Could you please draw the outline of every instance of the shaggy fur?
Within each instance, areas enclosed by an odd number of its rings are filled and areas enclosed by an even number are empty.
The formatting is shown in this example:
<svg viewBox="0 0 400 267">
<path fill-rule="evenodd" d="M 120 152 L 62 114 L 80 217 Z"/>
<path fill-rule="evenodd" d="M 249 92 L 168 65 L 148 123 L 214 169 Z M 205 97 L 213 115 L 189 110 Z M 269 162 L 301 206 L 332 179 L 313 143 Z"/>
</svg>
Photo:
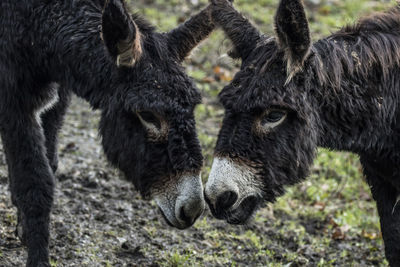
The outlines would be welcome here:
<svg viewBox="0 0 400 267">
<path fill-rule="evenodd" d="M 336 33 L 313 44 L 309 41 L 309 31 L 301 1 L 294 0 L 290 1 L 282 0 L 276 16 L 277 38 L 263 35 L 225 0 L 214 0 L 213 17 L 233 42 L 236 54 L 242 58 L 242 67 L 230 85 L 226 86 L 220 94 L 220 101 L 227 110 L 216 148 L 217 157 L 227 157 L 255 168 L 254 177 L 263 183 L 263 200 L 272 201 L 284 193 L 285 186 L 297 183 L 306 178 L 318 147 L 355 152 L 360 155 L 365 174 L 378 208 L 386 250 L 386 255 L 391 266 L 400 266 L 400 208 L 395 206 L 400 192 L 400 26 L 400 7 L 362 19 L 355 26 L 348 26 Z M 254 125 L 270 109 L 284 110 L 287 114 L 285 121 L 271 131 L 253 131 Z M 261 199 L 254 203 L 254 210 Z M 290 73 L 294 68 L 299 70 L 295 73 Z M 215 206 L 210 209 L 216 213 Z M 224 217 L 230 217 L 228 211 Z"/>
<path fill-rule="evenodd" d="M 208 8 L 169 33 L 157 33 L 146 21 L 135 15 L 131 17 L 126 11 L 124 3 L 118 0 L 103 1 L 99 0 L 2 0 L 0 4 L 0 81 L 0 131 L 7 159 L 13 203 L 18 207 L 19 223 L 23 230 L 22 237 L 28 248 L 27 266 L 50 266 L 48 261 L 49 221 L 54 189 L 54 172 L 57 167 L 57 133 L 72 93 L 88 101 L 92 107 L 102 111 L 100 130 L 105 153 L 110 161 L 124 172 L 127 177 L 146 198 L 154 191 L 175 189 L 163 187 L 164 183 L 176 179 L 185 173 L 198 174 L 202 165 L 202 158 L 199 142 L 196 135 L 193 109 L 202 100 L 192 80 L 186 76 L 180 62 L 187 56 L 191 49 L 207 36 L 214 28 Z M 168 123 L 169 129 L 167 137 L 155 142 L 149 140 L 145 128 L 136 114 L 141 111 L 152 112 Z M 117 58 L 124 53 L 122 60 Z"/>
</svg>

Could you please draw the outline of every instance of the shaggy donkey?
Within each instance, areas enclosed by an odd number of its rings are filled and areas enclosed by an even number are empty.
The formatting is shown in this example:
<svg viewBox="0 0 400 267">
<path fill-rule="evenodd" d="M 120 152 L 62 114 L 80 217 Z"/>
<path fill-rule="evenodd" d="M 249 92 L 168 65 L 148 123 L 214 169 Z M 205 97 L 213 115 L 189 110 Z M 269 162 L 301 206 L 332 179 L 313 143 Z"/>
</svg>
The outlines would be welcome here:
<svg viewBox="0 0 400 267">
<path fill-rule="evenodd" d="M 242 65 L 231 84 L 225 87 L 220 94 L 220 100 L 226 110 L 225 116 L 215 151 L 215 158 L 210 176 L 205 189 L 206 200 L 215 216 L 234 224 L 244 223 L 263 201 L 273 201 L 284 192 L 284 187 L 302 181 L 307 175 L 316 153 L 317 146 L 338 150 L 351 151 L 360 155 L 365 175 L 377 204 L 380 217 L 387 258 L 392 266 L 400 266 L 400 207 L 396 207 L 399 201 L 400 187 L 400 5 L 389 11 L 365 18 L 353 26 L 349 26 L 326 38 L 312 44 L 305 12 L 301 0 L 281 0 L 275 19 L 276 37 L 263 35 L 225 0 L 214 0 L 213 17 L 234 43 L 233 55 L 242 58 Z"/>
<path fill-rule="evenodd" d="M 0 4 L 0 82 L 0 130 L 8 165 L 12 201 L 18 209 L 19 225 L 18 229 L 19 235 L 28 248 L 27 266 L 50 266 L 48 258 L 49 222 L 54 190 L 54 173 L 57 168 L 57 135 L 72 92 L 88 101 L 93 108 L 102 110 L 100 129 L 104 151 L 110 161 L 124 172 L 126 176 L 146 198 L 154 197 L 164 216 L 171 225 L 181 229 L 189 227 L 204 210 L 203 190 L 199 174 L 202 163 L 202 156 L 195 130 L 194 108 L 202 99 L 192 80 L 185 75 L 181 63 L 191 50 L 213 30 L 210 9 L 207 8 L 182 25 L 168 33 L 157 33 L 152 26 L 139 17 L 128 13 L 123 0 L 2 0 Z"/>
</svg>

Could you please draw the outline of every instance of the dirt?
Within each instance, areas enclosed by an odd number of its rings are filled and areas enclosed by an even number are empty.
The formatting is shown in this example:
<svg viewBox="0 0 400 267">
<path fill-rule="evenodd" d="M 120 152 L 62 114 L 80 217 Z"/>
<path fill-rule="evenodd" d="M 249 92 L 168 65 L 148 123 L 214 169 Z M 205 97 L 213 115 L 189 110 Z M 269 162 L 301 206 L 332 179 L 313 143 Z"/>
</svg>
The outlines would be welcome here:
<svg viewBox="0 0 400 267">
<path fill-rule="evenodd" d="M 97 131 L 99 113 L 91 111 L 88 105 L 81 100 L 74 98 L 66 118 L 60 137 L 60 162 L 56 177 L 56 194 L 51 223 L 51 240 L 50 244 L 51 262 L 53 266 L 237 266 L 385 266 L 382 242 L 379 236 L 369 236 L 365 238 L 357 228 L 342 234 L 327 215 L 319 216 L 317 212 L 300 216 L 282 210 L 275 205 L 270 205 L 258 212 L 254 219 L 247 226 L 233 226 L 212 218 L 208 210 L 191 229 L 182 231 L 171 228 L 164 222 L 154 202 L 144 201 L 129 183 L 125 181 L 120 173 L 109 165 L 104 157 Z M 26 252 L 14 233 L 16 226 L 16 209 L 12 206 L 8 186 L 7 169 L 0 143 L 0 267 L 25 266 Z M 225 80 L 220 84 L 213 84 L 210 90 L 213 96 L 206 92 L 204 102 L 212 107 L 205 110 L 198 123 L 199 132 L 206 157 L 205 168 L 210 169 L 213 143 L 216 137 L 223 112 L 216 103 L 215 92 L 223 87 Z M 183 9 L 177 6 L 188 3 L 184 13 L 190 15 L 194 0 L 188 1 L 179 1 L 171 7 L 167 1 L 139 0 L 140 7 L 155 6 L 169 14 L 181 14 Z M 208 50 L 215 50 L 219 55 L 200 50 L 195 58 L 186 65 L 192 70 L 208 61 L 214 64 L 224 49 L 220 48 L 225 41 L 221 41 Z M 154 21 L 159 21 L 157 13 L 148 11 L 147 15 L 154 14 Z M 204 92 L 209 86 L 206 81 L 201 87 Z M 308 210 L 313 204 L 304 202 L 298 205 L 309 205 Z M 345 201 L 337 200 L 340 205 L 345 205 Z M 377 216 L 364 213 L 361 216 Z M 370 198 L 364 201 L 372 202 Z M 221 59 L 218 64 L 223 65 Z"/>
<path fill-rule="evenodd" d="M 196 265 L 220 266 L 230 262 L 249 266 L 264 265 L 271 261 L 288 263 L 285 253 L 292 252 L 301 254 L 290 266 L 315 265 L 323 258 L 329 258 L 340 253 L 343 248 L 360 256 L 360 266 L 375 265 L 374 261 L 364 261 L 374 253 L 379 257 L 382 251 L 366 251 L 364 247 L 356 245 L 360 240 L 335 241 L 319 252 L 313 251 L 307 243 L 312 241 L 312 236 L 324 235 L 324 222 L 304 220 L 297 222 L 306 226 L 307 233 L 311 238 L 305 238 L 299 246 L 296 231 L 284 233 L 279 228 L 280 222 L 294 219 L 287 214 L 273 214 L 273 210 L 266 208 L 257 215 L 262 218 L 245 226 L 231 226 L 211 218 L 208 211 L 193 228 L 182 231 L 172 229 L 162 219 L 154 203 L 142 200 L 131 185 L 114 169 L 108 165 L 104 158 L 96 128 L 99 114 L 90 110 L 87 104 L 80 100 L 74 98 L 60 137 L 60 165 L 57 174 L 56 199 L 52 215 L 50 248 L 53 266 L 153 266 L 164 265 L 175 266 L 189 262 Z M 16 225 L 16 209 L 11 205 L 4 154 L 0 152 L 0 266 L 23 266 L 26 258 L 26 253 L 14 233 Z M 249 231 L 272 241 L 267 244 L 260 244 L 262 250 L 273 251 L 270 255 L 260 253 L 260 247 L 239 236 Z M 182 258 L 178 255 L 187 255 L 191 259 Z M 218 261 L 218 253 L 224 260 Z M 207 255 L 214 257 L 210 260 Z M 177 255 L 171 254 L 173 250 Z"/>
</svg>

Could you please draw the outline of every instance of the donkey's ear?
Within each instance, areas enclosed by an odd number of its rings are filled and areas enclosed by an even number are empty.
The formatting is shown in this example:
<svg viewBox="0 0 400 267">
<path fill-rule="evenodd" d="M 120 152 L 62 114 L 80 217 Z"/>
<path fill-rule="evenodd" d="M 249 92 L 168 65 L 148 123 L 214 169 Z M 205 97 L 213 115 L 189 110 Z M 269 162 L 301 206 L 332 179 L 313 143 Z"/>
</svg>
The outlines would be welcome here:
<svg viewBox="0 0 400 267">
<path fill-rule="evenodd" d="M 102 17 L 102 37 L 107 48 L 110 54 L 118 66 L 123 66 L 130 67 L 134 65 L 140 57 L 142 53 L 140 33 L 138 28 L 132 19 L 125 6 L 123 0 L 106 0 Z"/>
<path fill-rule="evenodd" d="M 234 0 L 211 0 L 213 6 L 212 17 L 216 24 L 221 27 L 232 42 L 234 47 L 232 51 L 228 54 L 234 58 L 242 58 L 244 61 L 258 45 L 263 38 L 261 32 L 246 18 L 240 13 L 236 10 L 232 4 Z"/>
<path fill-rule="evenodd" d="M 168 33 L 167 34 L 167 41 L 169 49 L 173 52 L 179 61 L 184 60 L 197 45 L 206 38 L 212 32 L 215 27 L 214 23 L 211 17 L 211 6 L 208 6 L 201 11 L 197 14 L 193 16 L 184 23 L 179 26 Z"/>
<path fill-rule="evenodd" d="M 276 30 L 278 43 L 281 49 L 284 50 L 287 61 L 288 73 L 290 77 L 303 67 L 304 62 L 309 54 L 311 43 L 311 38 L 308 24 L 302 0 L 281 0 L 275 19 L 275 28 Z"/>
</svg>

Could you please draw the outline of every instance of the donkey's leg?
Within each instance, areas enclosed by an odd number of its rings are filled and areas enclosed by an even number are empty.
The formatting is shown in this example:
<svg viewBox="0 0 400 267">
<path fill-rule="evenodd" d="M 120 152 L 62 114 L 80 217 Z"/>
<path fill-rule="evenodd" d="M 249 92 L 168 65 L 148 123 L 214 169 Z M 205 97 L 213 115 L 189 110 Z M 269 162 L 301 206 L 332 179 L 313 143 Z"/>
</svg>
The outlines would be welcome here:
<svg viewBox="0 0 400 267">
<path fill-rule="evenodd" d="M 388 177 L 380 175 L 377 169 L 371 168 L 372 164 L 368 164 L 361 156 L 361 160 L 364 166 L 364 172 L 371 189 L 372 194 L 377 204 L 377 207 L 380 219 L 382 235 L 384 240 L 386 257 L 392 267 L 400 267 L 400 205 L 399 200 L 400 192 L 388 181 Z"/>
<path fill-rule="evenodd" d="M 50 109 L 41 114 L 42 125 L 44 132 L 45 138 L 46 154 L 53 172 L 56 172 L 58 165 L 58 155 L 57 151 L 58 139 L 58 133 L 62 126 L 64 116 L 66 112 L 68 106 L 70 102 L 70 92 L 60 89 L 58 93 L 58 102 L 53 105 Z"/>
<path fill-rule="evenodd" d="M 27 266 L 49 266 L 49 254 L 48 250 L 49 234 L 49 225 L 50 213 L 53 200 L 54 182 L 53 173 L 48 162 L 46 155 L 45 143 L 43 131 L 35 115 L 28 115 L 14 112 L 8 116 L 14 120 L 8 120 L 7 124 L 2 125 L 1 132 L 4 148 L 7 158 L 10 181 L 10 186 L 13 202 L 17 207 L 23 230 L 25 242 L 28 248 L 28 255 Z"/>
<path fill-rule="evenodd" d="M 66 112 L 68 106 L 70 102 L 70 97 L 71 93 L 67 91 L 60 89 L 56 97 L 57 102 L 53 105 L 48 110 L 44 111 L 41 115 L 42 126 L 44 131 L 45 139 L 46 154 L 50 165 L 54 173 L 56 172 L 58 165 L 58 155 L 57 151 L 58 139 L 58 133 L 62 126 L 64 116 Z M 25 243 L 25 237 L 22 225 L 23 225 L 23 215 L 18 209 L 18 222 L 16 231 L 16 235 L 18 236 L 22 243 Z M 54 84 L 50 86 L 59 86 Z"/>
<path fill-rule="evenodd" d="M 376 201 L 381 224 L 382 235 L 384 240 L 385 246 L 385 250 L 386 256 L 390 266 L 396 267 L 400 267 L 400 206 L 397 202 L 399 193 L 390 184 L 386 183 L 381 180 L 375 179 L 371 184 L 372 187 L 371 190 Z"/>
</svg>

